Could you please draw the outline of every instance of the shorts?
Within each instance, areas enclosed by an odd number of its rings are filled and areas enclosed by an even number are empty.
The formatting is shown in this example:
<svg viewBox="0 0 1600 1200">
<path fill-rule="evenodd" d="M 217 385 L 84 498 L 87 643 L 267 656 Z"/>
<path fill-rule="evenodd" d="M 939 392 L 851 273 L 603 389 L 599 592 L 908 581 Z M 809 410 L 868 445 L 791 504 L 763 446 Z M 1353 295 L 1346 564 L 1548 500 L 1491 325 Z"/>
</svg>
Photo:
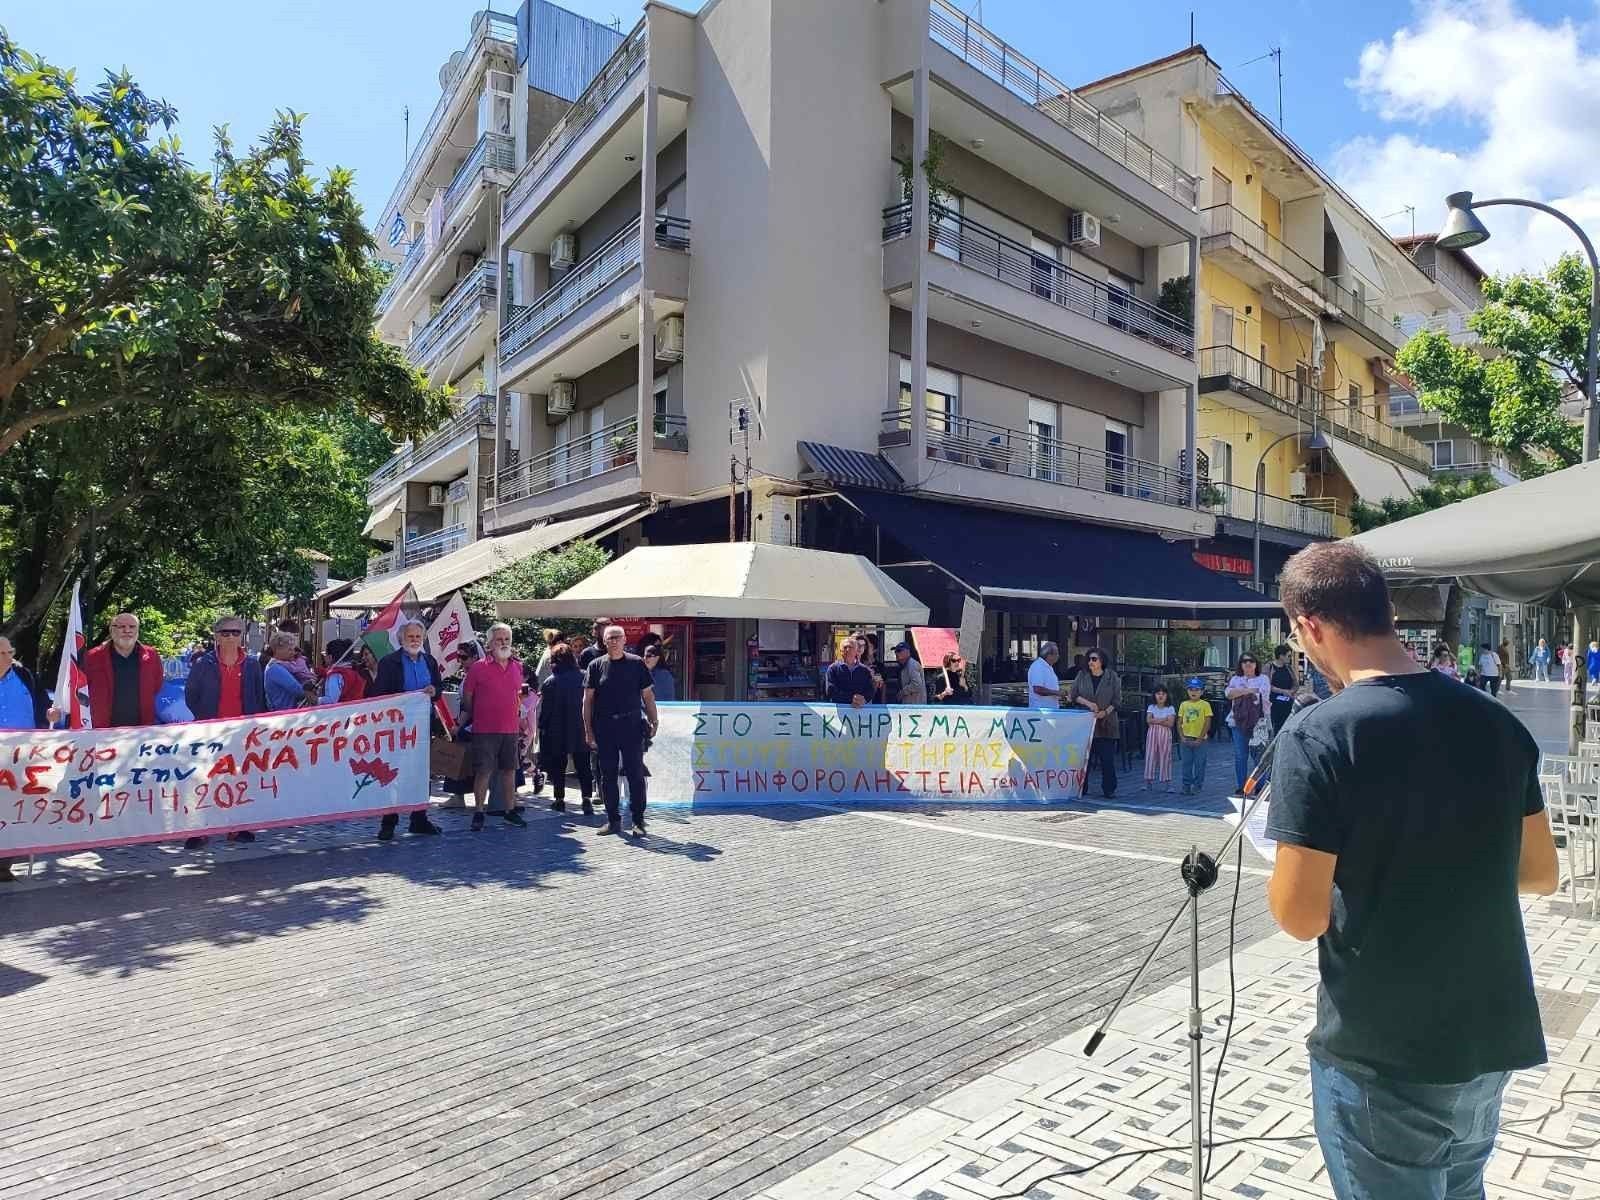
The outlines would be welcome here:
<svg viewBox="0 0 1600 1200">
<path fill-rule="evenodd" d="M 472 737 L 472 758 L 475 775 L 483 775 L 495 771 L 514 771 L 518 764 L 518 734 L 512 733 L 473 732 Z"/>
</svg>

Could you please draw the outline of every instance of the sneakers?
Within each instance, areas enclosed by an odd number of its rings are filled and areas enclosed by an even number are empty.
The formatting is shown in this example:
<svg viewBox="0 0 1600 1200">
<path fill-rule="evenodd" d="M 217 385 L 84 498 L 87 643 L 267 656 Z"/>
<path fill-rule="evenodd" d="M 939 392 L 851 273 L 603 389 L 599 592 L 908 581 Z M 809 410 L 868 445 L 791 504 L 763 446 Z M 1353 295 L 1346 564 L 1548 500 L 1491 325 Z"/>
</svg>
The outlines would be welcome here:
<svg viewBox="0 0 1600 1200">
<path fill-rule="evenodd" d="M 413 835 L 426 836 L 436 836 L 441 834 L 442 830 L 435 824 L 431 822 L 425 813 L 419 811 L 412 814 L 409 823 L 408 832 Z"/>
<path fill-rule="evenodd" d="M 398 822 L 398 814 L 387 814 L 381 820 L 377 838 L 381 841 L 390 841 L 394 838 Z"/>
<path fill-rule="evenodd" d="M 200 836 L 190 836 L 184 842 L 184 850 L 196 850 L 201 848 L 206 844 L 207 838 Z"/>
<path fill-rule="evenodd" d="M 598 836 L 615 835 L 619 835 L 621 832 L 620 824 L 614 823 L 608 821 L 598 832 Z"/>
<path fill-rule="evenodd" d="M 590 799 L 585 798 L 582 802 L 582 812 L 585 817 L 593 817 L 595 813 L 594 805 Z"/>
<path fill-rule="evenodd" d="M 636 822 L 632 825 L 631 832 L 632 836 L 639 838 L 646 836 L 646 830 L 643 822 Z"/>
<path fill-rule="evenodd" d="M 564 799 L 553 799 L 549 805 L 550 810 L 560 812 L 566 811 L 566 807 Z"/>
<path fill-rule="evenodd" d="M 480 810 L 473 814 L 470 827 L 472 832 L 479 832 L 484 828 L 485 818 L 484 813 Z"/>
<path fill-rule="evenodd" d="M 519 811 L 513 810 L 504 814 L 504 819 L 507 823 L 516 827 L 525 828 L 527 823 Z"/>
</svg>

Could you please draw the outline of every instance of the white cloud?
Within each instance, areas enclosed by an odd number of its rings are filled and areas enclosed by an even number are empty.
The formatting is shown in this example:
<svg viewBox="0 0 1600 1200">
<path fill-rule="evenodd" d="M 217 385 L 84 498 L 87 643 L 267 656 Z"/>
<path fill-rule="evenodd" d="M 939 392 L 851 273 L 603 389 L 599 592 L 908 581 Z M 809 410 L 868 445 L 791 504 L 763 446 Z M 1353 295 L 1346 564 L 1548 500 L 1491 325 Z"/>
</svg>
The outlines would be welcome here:
<svg viewBox="0 0 1600 1200">
<path fill-rule="evenodd" d="M 1385 215 L 1415 204 L 1417 231 L 1432 232 L 1443 218 L 1443 195 L 1465 188 L 1480 196 L 1518 196 L 1552 203 L 1600 236 L 1600 46 L 1594 30 L 1567 20 L 1546 24 L 1522 12 L 1513 0 L 1420 0 L 1410 23 L 1361 51 L 1358 78 L 1348 81 L 1362 102 L 1396 130 L 1382 137 L 1360 136 L 1335 148 L 1332 161 L 1335 176 L 1371 212 Z M 1482 212 L 1495 236 L 1472 253 L 1489 270 L 1535 268 L 1578 246 L 1569 231 L 1552 219 L 1515 207 Z M 1404 213 L 1384 221 L 1394 234 L 1410 232 L 1410 217 Z"/>
</svg>

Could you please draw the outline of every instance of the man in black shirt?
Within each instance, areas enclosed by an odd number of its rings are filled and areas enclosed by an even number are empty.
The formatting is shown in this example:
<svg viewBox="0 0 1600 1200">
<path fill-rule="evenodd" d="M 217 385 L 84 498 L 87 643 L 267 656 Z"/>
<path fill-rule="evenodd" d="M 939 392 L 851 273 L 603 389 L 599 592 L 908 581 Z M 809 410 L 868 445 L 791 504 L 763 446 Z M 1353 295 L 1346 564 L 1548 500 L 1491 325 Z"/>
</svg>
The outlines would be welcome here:
<svg viewBox="0 0 1600 1200">
<path fill-rule="evenodd" d="M 626 652 L 624 630 L 613 624 L 602 629 L 604 656 L 592 661 L 587 670 L 583 706 L 583 719 L 587 744 L 596 751 L 607 820 L 601 835 L 620 834 L 619 764 L 627 778 L 633 836 L 645 836 L 646 779 L 643 761 L 644 739 L 656 734 L 658 721 L 651 674 L 639 657 Z"/>
<path fill-rule="evenodd" d="M 591 644 L 585 647 L 579 656 L 578 663 L 580 670 L 586 671 L 592 662 L 606 653 L 604 646 L 604 635 L 609 623 L 609 618 L 601 617 L 593 621 Z"/>
<path fill-rule="evenodd" d="M 848 704 L 855 708 L 860 708 L 869 702 L 875 691 L 875 682 L 871 671 L 859 662 L 862 645 L 853 637 L 846 637 L 840 645 L 840 659 L 831 664 L 825 674 L 825 694 L 827 701 L 839 704 Z"/>
<path fill-rule="evenodd" d="M 1267 833 L 1279 843 L 1267 899 L 1279 926 L 1299 940 L 1319 939 L 1318 1022 L 1308 1041 L 1316 1127 L 1334 1194 L 1343 1200 L 1481 1197 L 1483 1172 L 1497 1132 L 1500 1101 L 1510 1073 L 1547 1060 L 1517 895 L 1555 891 L 1559 864 L 1537 781 L 1538 747 L 1516 718 L 1486 696 L 1416 664 L 1394 634 L 1392 604 L 1379 566 L 1356 546 L 1324 542 L 1297 553 L 1280 576 L 1280 594 L 1295 646 L 1343 690 L 1287 720 L 1276 747 Z"/>
</svg>

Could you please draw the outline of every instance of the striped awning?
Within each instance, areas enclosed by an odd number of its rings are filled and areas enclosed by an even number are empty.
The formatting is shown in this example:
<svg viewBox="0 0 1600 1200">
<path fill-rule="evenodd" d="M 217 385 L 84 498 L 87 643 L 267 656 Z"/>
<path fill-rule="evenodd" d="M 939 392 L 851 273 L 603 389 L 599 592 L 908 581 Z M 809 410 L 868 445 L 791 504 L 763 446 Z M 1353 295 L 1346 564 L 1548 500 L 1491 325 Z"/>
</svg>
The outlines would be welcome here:
<svg viewBox="0 0 1600 1200">
<path fill-rule="evenodd" d="M 892 464 L 881 455 L 817 442 L 800 441 L 797 447 L 811 470 L 834 485 L 893 491 L 904 489 L 904 481 Z"/>
</svg>

